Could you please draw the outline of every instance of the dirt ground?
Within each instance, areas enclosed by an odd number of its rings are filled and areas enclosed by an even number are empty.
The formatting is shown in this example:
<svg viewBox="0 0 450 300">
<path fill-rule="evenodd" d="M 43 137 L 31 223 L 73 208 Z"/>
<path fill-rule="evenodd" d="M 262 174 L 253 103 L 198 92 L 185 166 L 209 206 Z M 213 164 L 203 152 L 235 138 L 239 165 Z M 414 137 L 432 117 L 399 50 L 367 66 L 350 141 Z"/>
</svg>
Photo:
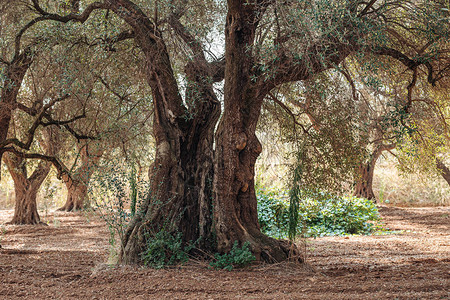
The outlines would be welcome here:
<svg viewBox="0 0 450 300">
<path fill-rule="evenodd" d="M 50 226 L 22 226 L 2 225 L 0 257 L 0 299 L 310 299 L 450 299 L 450 207 L 418 208 L 381 207 L 380 211 L 388 228 L 397 232 L 395 234 L 371 236 L 330 237 L 308 240 L 304 245 L 307 250 L 307 264 L 299 265 L 285 263 L 276 265 L 256 265 L 246 269 L 233 272 L 209 270 L 205 262 L 191 262 L 184 266 L 171 269 L 158 270 L 126 266 L 111 267 L 106 264 L 109 254 L 109 233 L 102 221 L 92 215 L 55 212 L 43 218 Z M 13 212 L 2 210 L 0 214 L 0 225 L 10 220 Z"/>
</svg>

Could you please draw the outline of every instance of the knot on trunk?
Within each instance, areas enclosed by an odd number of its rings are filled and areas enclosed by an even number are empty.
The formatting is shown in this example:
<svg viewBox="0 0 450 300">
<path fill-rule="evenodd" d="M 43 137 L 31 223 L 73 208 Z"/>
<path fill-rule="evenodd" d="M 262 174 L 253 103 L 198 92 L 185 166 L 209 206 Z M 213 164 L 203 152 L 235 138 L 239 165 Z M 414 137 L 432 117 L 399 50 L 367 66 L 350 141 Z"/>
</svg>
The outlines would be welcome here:
<svg viewBox="0 0 450 300">
<path fill-rule="evenodd" d="M 254 144 L 252 148 L 252 152 L 257 156 L 259 156 L 259 155 L 262 151 L 262 144 L 258 141 L 260 140 L 255 139 L 255 140 Z"/>
<path fill-rule="evenodd" d="M 240 184 L 240 191 L 245 193 L 246 192 L 247 192 L 249 187 L 249 183 L 253 178 L 253 177 L 250 171 L 248 170 L 243 169 L 243 170 L 237 172 L 236 174 L 236 178 L 237 180 Z"/>
<path fill-rule="evenodd" d="M 236 148 L 238 151 L 242 151 L 247 145 L 247 135 L 243 132 L 240 133 L 235 135 L 235 142 Z"/>
</svg>

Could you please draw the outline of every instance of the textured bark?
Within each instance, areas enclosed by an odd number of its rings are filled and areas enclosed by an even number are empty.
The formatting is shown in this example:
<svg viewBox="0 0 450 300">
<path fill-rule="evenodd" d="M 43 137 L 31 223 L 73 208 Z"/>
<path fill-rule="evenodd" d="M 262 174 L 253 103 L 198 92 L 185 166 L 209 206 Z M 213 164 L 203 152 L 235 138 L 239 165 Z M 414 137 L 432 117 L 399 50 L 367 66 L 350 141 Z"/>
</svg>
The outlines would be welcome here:
<svg viewBox="0 0 450 300">
<path fill-rule="evenodd" d="M 32 62 L 32 55 L 28 49 L 15 57 L 7 67 L 5 74 L 5 79 L 1 90 L 0 107 L 0 168 L 1 166 L 3 152 L 1 148 L 5 146 L 4 143 L 7 138 L 10 123 L 13 110 L 16 108 L 16 99 L 24 77 Z"/>
<path fill-rule="evenodd" d="M 40 224 L 40 218 L 37 211 L 37 204 L 36 197 L 42 183 L 48 174 L 51 166 L 50 163 L 42 161 L 39 164 L 32 174 L 28 178 L 25 162 L 23 159 L 15 157 L 11 154 L 7 154 L 5 157 L 5 161 L 14 183 L 15 195 L 15 211 L 11 224 Z"/>
<path fill-rule="evenodd" d="M 145 57 L 145 70 L 148 83 L 151 88 L 155 113 L 153 128 L 156 144 L 156 158 L 150 173 L 152 182 L 151 193 L 129 225 L 124 237 L 120 259 L 124 263 L 138 263 L 145 246 L 145 233 L 152 235 L 163 229 L 171 233 L 181 232 L 184 242 L 199 241 L 198 248 L 205 250 L 214 250 L 214 244 L 211 240 L 215 231 L 218 250 L 222 252 L 229 251 L 234 241 L 251 243 L 251 248 L 258 259 L 272 262 L 286 259 L 296 249 L 288 243 L 270 238 L 261 233 L 258 223 L 254 185 L 254 164 L 261 150 L 261 145 L 256 137 L 255 132 L 263 99 L 277 85 L 291 81 L 304 80 L 312 74 L 333 67 L 345 58 L 354 48 L 350 43 L 336 39 L 325 40 L 311 47 L 310 55 L 302 60 L 287 56 L 280 52 L 280 57 L 269 64 L 269 68 L 277 74 L 271 79 L 264 75 L 252 56 L 252 48 L 258 23 L 271 1 L 260 0 L 252 2 L 229 0 L 225 32 L 226 47 L 225 68 L 224 113 L 216 135 L 216 151 L 213 165 L 213 133 L 219 114 L 220 106 L 214 94 L 211 81 L 216 79 L 212 66 L 202 55 L 202 46 L 171 19 L 169 23 L 191 49 L 194 54 L 193 59 L 186 69 L 189 87 L 184 102 L 181 97 L 162 34 L 157 27 L 136 4 L 128 0 L 105 0 L 104 5 L 124 20 L 132 29 L 135 41 Z M 211 184 L 213 176 L 214 205 L 211 202 Z M 214 206 L 214 222 L 210 217 Z"/>
<path fill-rule="evenodd" d="M 436 158 L 437 167 L 441 172 L 442 177 L 446 180 L 446 181 L 450 186 L 450 170 L 441 160 L 437 159 Z"/>
<path fill-rule="evenodd" d="M 135 34 L 135 40 L 144 54 L 146 62 L 145 69 L 148 83 L 151 88 L 155 113 L 153 128 L 156 145 L 156 153 L 155 160 L 150 170 L 151 186 L 149 197 L 141 205 L 126 231 L 121 250 L 120 263 L 139 263 L 145 244 L 145 234 L 153 235 L 162 230 L 172 233 L 181 232 L 185 243 L 198 241 L 200 249 L 212 249 L 211 185 L 213 168 L 213 132 L 220 113 L 220 104 L 214 95 L 210 81 L 206 78 L 209 72 L 196 63 L 186 70 L 188 78 L 194 82 L 194 86 L 188 87 L 186 103 L 196 102 L 192 107 L 184 107 L 166 47 L 159 31 L 145 14 L 129 1 L 107 1 L 111 9 L 125 20 L 132 28 Z"/>
<path fill-rule="evenodd" d="M 32 225 L 41 224 L 39 216 L 37 210 L 37 203 L 36 198 L 39 190 L 37 186 L 29 184 L 25 186 L 15 184 L 15 211 L 13 219 L 8 223 L 13 224 L 23 224 Z"/>
<path fill-rule="evenodd" d="M 61 211 L 65 211 L 69 212 L 74 211 L 78 211 L 83 209 L 85 201 L 87 197 L 88 185 L 84 182 L 76 181 L 68 179 L 65 183 L 67 190 L 67 195 L 66 202 L 63 207 L 62 207 L 57 210 Z"/>
<path fill-rule="evenodd" d="M 376 160 L 371 159 L 370 161 L 365 163 L 361 163 L 358 169 L 357 177 L 354 194 L 357 197 L 364 198 L 375 201 L 377 200 L 373 191 L 373 181 L 375 165 Z"/>
<path fill-rule="evenodd" d="M 384 145 L 382 144 L 377 146 L 375 150 L 372 153 L 367 161 L 361 163 L 356 171 L 356 175 L 354 196 L 368 199 L 376 202 L 376 198 L 373 189 L 373 180 L 376 163 L 378 159 L 384 151 L 391 150 L 395 148 L 395 144 Z"/>
<path fill-rule="evenodd" d="M 247 55 L 248 47 L 252 45 L 258 21 L 253 6 L 235 1 L 229 8 L 225 33 L 226 43 L 225 96 L 224 112 L 216 134 L 216 146 L 214 187 L 215 205 L 215 227 L 219 252 L 229 252 L 236 240 L 241 245 L 245 242 L 250 242 L 251 248 L 257 259 L 270 262 L 286 260 L 291 249 L 288 242 L 275 240 L 263 234 L 259 228 L 257 212 L 257 203 L 254 185 L 256 159 L 262 151 L 262 147 L 255 134 L 264 94 L 260 94 L 258 88 L 251 79 L 250 71 L 254 63 L 251 56 Z"/>
<path fill-rule="evenodd" d="M 40 224 L 40 219 L 37 210 L 36 195 L 49 172 L 52 165 L 51 162 L 42 159 L 29 177 L 26 163 L 28 163 L 26 159 L 17 156 L 9 152 L 5 157 L 5 161 L 7 165 L 10 174 L 14 182 L 15 193 L 16 197 L 15 201 L 15 211 L 13 219 L 10 223 L 17 224 Z M 46 127 L 41 136 L 39 136 L 39 143 L 43 148 L 46 155 L 54 156 L 56 152 L 55 144 L 52 140 L 58 137 L 57 131 L 50 127 Z"/>
</svg>

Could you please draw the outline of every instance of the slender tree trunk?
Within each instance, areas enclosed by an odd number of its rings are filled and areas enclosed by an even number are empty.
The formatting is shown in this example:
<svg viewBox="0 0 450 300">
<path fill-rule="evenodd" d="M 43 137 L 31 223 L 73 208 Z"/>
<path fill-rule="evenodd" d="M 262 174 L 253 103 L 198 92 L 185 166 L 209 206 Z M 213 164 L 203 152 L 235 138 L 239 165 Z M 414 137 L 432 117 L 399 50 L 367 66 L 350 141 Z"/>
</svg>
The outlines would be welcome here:
<svg viewBox="0 0 450 300">
<path fill-rule="evenodd" d="M 441 172 L 442 177 L 446 180 L 446 181 L 450 186 L 450 170 L 441 160 L 437 159 L 436 158 L 437 167 Z"/>
</svg>

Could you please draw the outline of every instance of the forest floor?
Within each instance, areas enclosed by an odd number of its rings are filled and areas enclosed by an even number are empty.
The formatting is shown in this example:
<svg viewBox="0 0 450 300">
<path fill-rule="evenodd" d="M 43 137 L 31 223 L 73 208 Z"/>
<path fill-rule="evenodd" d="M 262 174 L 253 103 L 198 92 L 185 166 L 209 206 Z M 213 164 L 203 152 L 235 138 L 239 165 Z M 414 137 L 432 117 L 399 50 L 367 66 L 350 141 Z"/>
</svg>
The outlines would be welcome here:
<svg viewBox="0 0 450 300">
<path fill-rule="evenodd" d="M 411 208 L 379 207 L 386 227 L 395 232 L 387 235 L 365 236 L 329 237 L 308 240 L 303 246 L 307 249 L 306 264 L 255 265 L 243 270 L 228 272 L 207 269 L 207 262 L 191 262 L 181 267 L 158 270 L 127 266 L 111 267 L 106 264 L 109 254 L 109 231 L 101 220 L 89 214 L 55 212 L 41 218 L 50 226 L 22 226 L 2 225 L 0 257 L 0 299 L 311 299 L 450 299 L 450 207 Z M 10 220 L 13 212 L 9 210 L 0 210 L 0 225 Z"/>
</svg>

